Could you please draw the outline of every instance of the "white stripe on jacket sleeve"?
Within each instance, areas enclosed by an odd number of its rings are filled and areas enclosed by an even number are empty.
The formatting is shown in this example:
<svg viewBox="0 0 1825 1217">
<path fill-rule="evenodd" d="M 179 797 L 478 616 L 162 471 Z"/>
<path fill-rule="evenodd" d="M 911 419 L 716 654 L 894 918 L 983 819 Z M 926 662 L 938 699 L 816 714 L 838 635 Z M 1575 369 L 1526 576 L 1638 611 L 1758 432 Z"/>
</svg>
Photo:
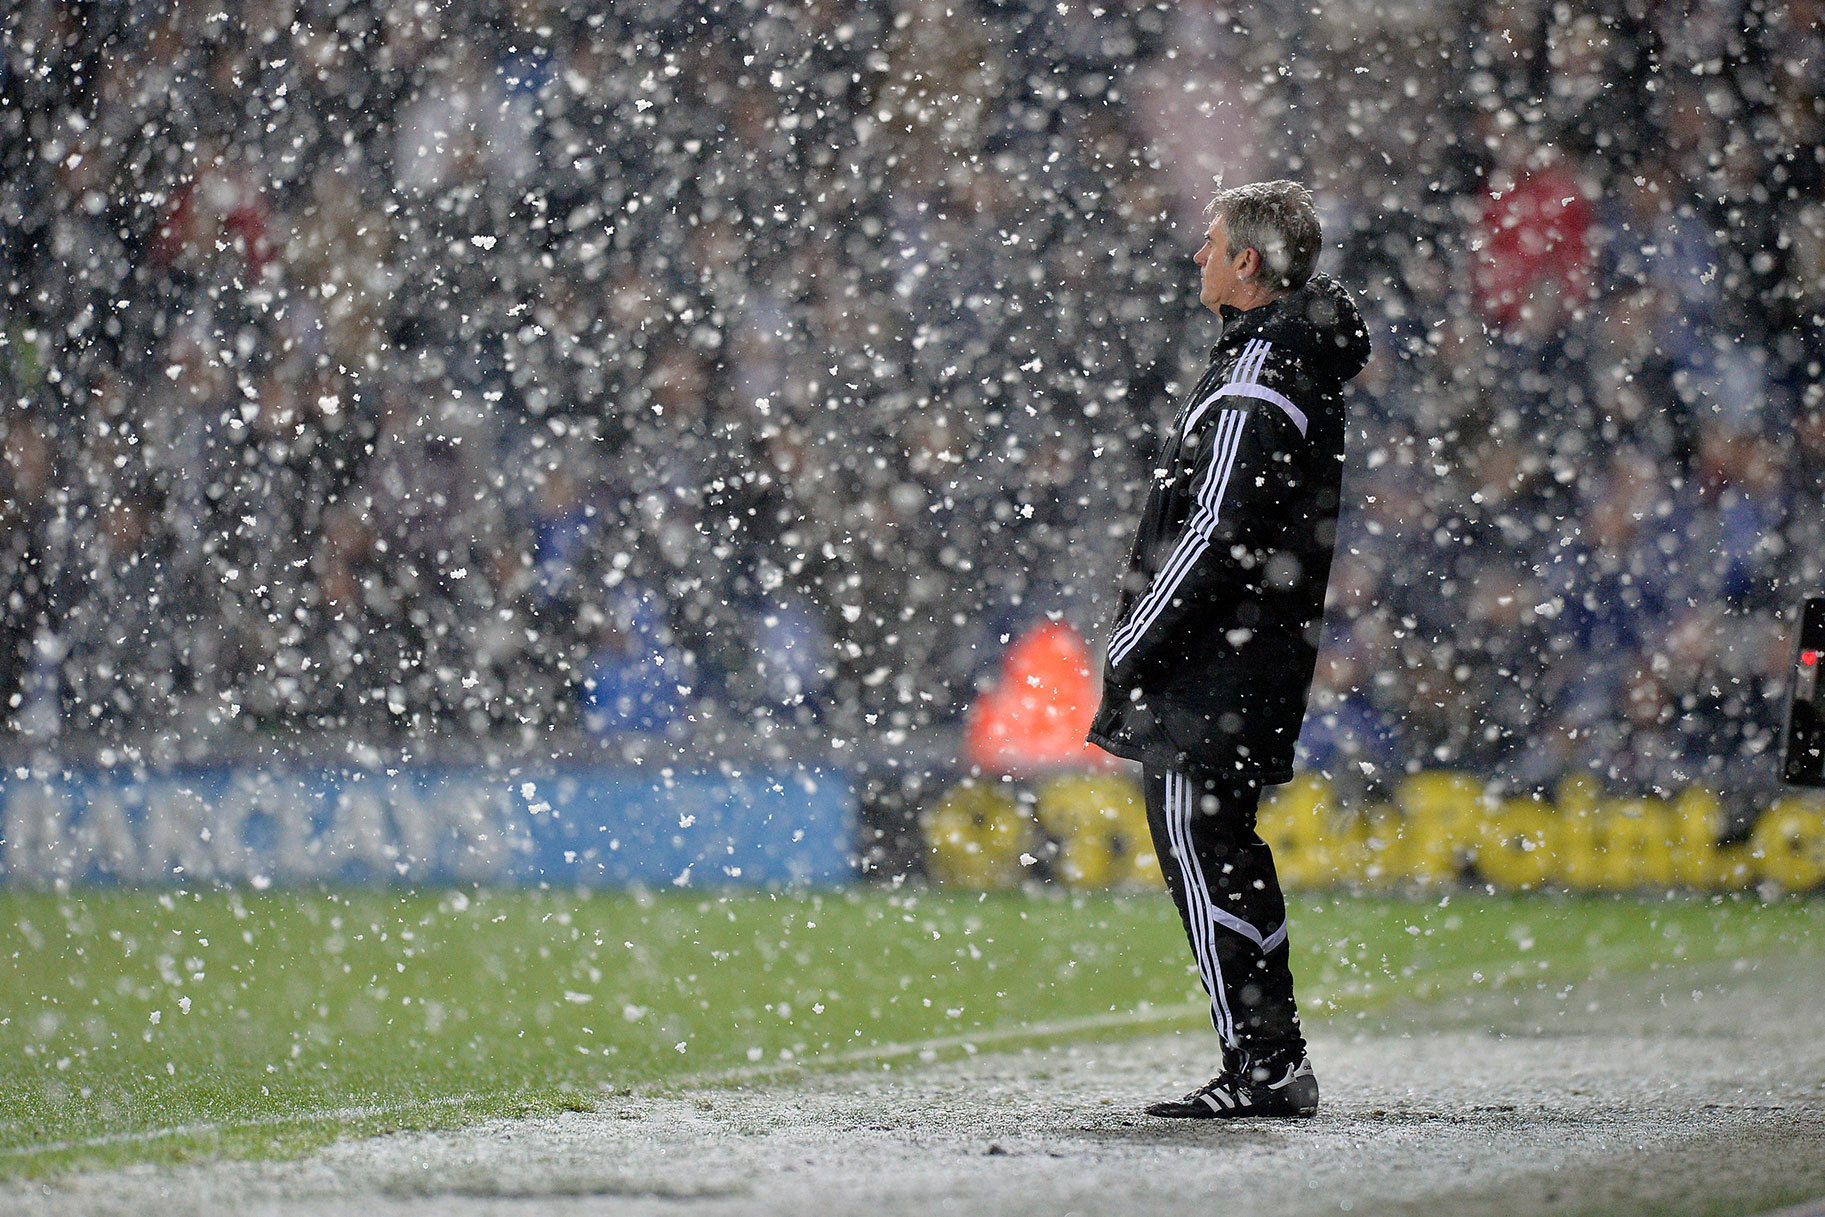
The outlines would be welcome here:
<svg viewBox="0 0 1825 1217">
<path fill-rule="evenodd" d="M 1171 601 L 1184 577 L 1209 546 L 1249 414 L 1240 409 L 1225 409 L 1216 426 L 1211 462 L 1198 495 L 1197 509 L 1169 560 L 1154 578 L 1153 584 L 1112 639 L 1109 658 L 1112 666 L 1120 666 Z"/>
</svg>

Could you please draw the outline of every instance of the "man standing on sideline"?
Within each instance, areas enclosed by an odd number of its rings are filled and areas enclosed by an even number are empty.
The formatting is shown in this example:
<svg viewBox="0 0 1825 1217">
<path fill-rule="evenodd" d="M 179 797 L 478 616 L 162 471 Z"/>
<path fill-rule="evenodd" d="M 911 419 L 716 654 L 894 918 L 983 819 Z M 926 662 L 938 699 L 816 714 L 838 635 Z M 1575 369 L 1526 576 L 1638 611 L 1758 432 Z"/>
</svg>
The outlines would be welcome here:
<svg viewBox="0 0 1825 1217">
<path fill-rule="evenodd" d="M 1146 1111 L 1162 1117 L 1311 1116 L 1318 1107 L 1318 1087 L 1306 1054 L 1293 994 L 1285 905 L 1269 848 L 1255 832 L 1262 787 L 1288 780 L 1314 668 L 1336 528 L 1344 451 L 1343 385 L 1365 367 L 1371 346 L 1360 312 L 1344 288 L 1313 270 L 1322 242 L 1311 193 L 1292 181 L 1273 181 L 1224 190 L 1210 203 L 1207 236 L 1194 258 L 1201 271 L 1201 301 L 1222 323 L 1209 367 L 1164 435 L 1109 644 L 1102 702 L 1087 738 L 1111 753 L 1141 762 L 1153 845 L 1187 932 L 1222 1043 L 1222 1070 L 1183 1099 L 1152 1104 Z"/>
</svg>

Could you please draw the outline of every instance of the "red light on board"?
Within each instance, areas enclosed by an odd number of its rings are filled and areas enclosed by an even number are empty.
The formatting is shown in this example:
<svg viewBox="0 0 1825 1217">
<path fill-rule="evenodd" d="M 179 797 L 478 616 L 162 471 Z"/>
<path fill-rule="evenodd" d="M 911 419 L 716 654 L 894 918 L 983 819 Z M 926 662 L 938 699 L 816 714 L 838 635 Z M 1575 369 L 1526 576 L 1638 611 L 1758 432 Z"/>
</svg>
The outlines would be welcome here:
<svg viewBox="0 0 1825 1217">
<path fill-rule="evenodd" d="M 1800 653 L 1799 661 L 1802 666 L 1811 667 L 1817 666 L 1819 659 L 1819 652 L 1815 650 L 1807 650 Z"/>
</svg>

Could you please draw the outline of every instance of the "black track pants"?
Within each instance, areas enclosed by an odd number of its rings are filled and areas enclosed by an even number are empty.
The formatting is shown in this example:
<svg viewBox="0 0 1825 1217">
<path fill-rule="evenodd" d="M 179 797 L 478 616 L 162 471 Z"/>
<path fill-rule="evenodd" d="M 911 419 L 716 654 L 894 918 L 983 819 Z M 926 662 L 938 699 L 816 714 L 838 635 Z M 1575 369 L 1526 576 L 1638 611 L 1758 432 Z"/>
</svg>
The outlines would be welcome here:
<svg viewBox="0 0 1825 1217">
<path fill-rule="evenodd" d="M 1205 989 L 1211 998 L 1213 1023 L 1227 1050 L 1244 1050 L 1257 1060 L 1303 1054 L 1304 1047 L 1295 1004 L 1289 958 L 1285 904 L 1269 846 L 1256 834 L 1256 813 L 1261 793 L 1259 785 L 1207 784 L 1174 771 L 1144 769 L 1145 800 L 1154 846 L 1170 892 L 1181 914 Z"/>
</svg>

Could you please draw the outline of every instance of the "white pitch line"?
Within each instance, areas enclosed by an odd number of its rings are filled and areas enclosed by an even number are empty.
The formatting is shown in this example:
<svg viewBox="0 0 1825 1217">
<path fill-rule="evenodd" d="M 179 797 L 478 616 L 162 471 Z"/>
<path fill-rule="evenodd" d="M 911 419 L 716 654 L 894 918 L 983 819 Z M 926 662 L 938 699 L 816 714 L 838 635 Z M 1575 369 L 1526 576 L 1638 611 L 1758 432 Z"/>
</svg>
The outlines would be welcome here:
<svg viewBox="0 0 1825 1217">
<path fill-rule="evenodd" d="M 693 1075 L 642 1087 L 657 1090 L 755 1080 L 801 1072 L 826 1065 L 854 1065 L 953 1050 L 973 1051 L 977 1047 L 1024 1039 L 1060 1038 L 1087 1032 L 1174 1022 L 1201 1015 L 1203 1007 L 1189 1004 L 1147 1010 L 1107 1014 L 934 1038 L 906 1043 L 890 1043 L 796 1061 L 753 1065 Z M 28 1146 L 0 1148 L 0 1158 L 18 1159 L 44 1154 L 150 1142 L 174 1137 L 217 1135 L 236 1131 L 322 1121 L 338 1122 L 390 1115 L 416 1108 L 457 1106 L 490 1098 L 484 1095 L 465 1094 L 366 1106 L 316 1109 L 224 1122 L 200 1122 Z"/>
<path fill-rule="evenodd" d="M 1760 1214 L 1759 1217 L 1825 1217 L 1825 1196 L 1814 1200 Z"/>
<path fill-rule="evenodd" d="M 0 1157 L 27 1157 L 40 1154 L 154 1141 L 173 1137 L 210 1135 L 248 1129 L 273 1127 L 317 1121 L 342 1121 L 389 1115 L 415 1108 L 456 1106 L 486 1098 L 472 1093 L 357 1107 L 313 1109 L 226 1122 L 200 1122 L 28 1146 L 0 1148 Z"/>
<path fill-rule="evenodd" d="M 852 1065 L 959 1049 L 970 1051 L 977 1047 L 1024 1039 L 1062 1038 L 1093 1031 L 1143 1027 L 1206 1017 L 1208 1008 L 1194 1003 L 1135 1011 L 1099 1015 L 926 1039 L 909 1043 L 891 1043 L 791 1061 L 760 1064 L 687 1076 L 670 1082 L 654 1083 L 651 1088 L 669 1090 L 684 1086 L 722 1084 L 767 1078 L 828 1065 Z"/>
</svg>

